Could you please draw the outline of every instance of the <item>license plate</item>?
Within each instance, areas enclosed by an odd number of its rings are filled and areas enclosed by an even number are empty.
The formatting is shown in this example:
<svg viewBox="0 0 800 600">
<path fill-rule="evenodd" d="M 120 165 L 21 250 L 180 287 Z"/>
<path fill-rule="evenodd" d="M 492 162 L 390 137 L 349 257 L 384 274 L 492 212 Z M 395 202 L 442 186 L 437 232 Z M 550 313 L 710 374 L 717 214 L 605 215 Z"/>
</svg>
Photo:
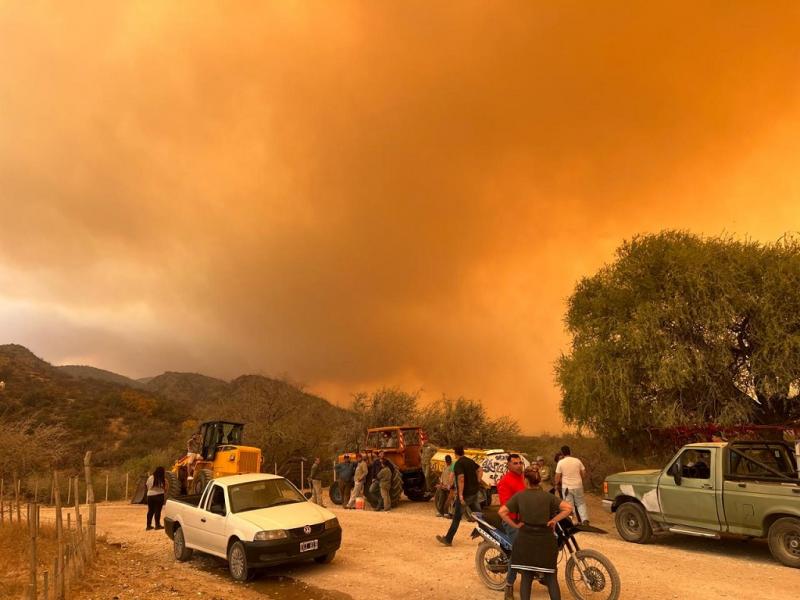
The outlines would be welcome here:
<svg viewBox="0 0 800 600">
<path fill-rule="evenodd" d="M 300 543 L 300 552 L 304 552 L 318 549 L 318 540 L 314 539 L 316 540 L 312 540 Z"/>
</svg>

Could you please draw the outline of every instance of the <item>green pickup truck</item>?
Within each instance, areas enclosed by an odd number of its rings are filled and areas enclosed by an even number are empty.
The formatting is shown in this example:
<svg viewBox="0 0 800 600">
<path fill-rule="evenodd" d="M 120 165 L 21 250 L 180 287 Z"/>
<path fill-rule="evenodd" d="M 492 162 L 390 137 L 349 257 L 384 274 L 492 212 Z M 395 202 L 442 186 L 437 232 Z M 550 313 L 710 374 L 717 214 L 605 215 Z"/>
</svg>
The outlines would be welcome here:
<svg viewBox="0 0 800 600">
<path fill-rule="evenodd" d="M 789 443 L 741 441 L 686 444 L 661 470 L 632 471 L 610 475 L 604 483 L 603 507 L 615 514 L 616 529 L 624 540 L 636 543 L 647 543 L 655 534 L 671 532 L 718 539 L 722 534 L 743 536 L 749 538 L 767 538 L 772 555 L 784 565 L 800 568 L 800 482 L 794 448 Z"/>
</svg>

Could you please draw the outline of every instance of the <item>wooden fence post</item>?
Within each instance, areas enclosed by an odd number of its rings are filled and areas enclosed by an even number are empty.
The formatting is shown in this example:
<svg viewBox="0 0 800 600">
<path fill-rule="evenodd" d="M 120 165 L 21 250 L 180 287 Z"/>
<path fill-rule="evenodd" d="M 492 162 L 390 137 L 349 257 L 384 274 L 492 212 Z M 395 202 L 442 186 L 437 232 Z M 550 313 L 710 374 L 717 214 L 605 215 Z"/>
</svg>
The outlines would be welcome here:
<svg viewBox="0 0 800 600">
<path fill-rule="evenodd" d="M 105 500 L 104 500 L 107 504 L 108 500 L 109 480 L 109 475 L 110 474 L 106 473 L 105 478 Z"/>
<path fill-rule="evenodd" d="M 56 556 L 53 561 L 52 582 L 53 593 L 52 594 L 54 600 L 58 600 L 59 597 L 58 592 L 58 579 L 59 577 L 58 572 L 59 562 L 59 558 L 60 557 Z"/>
<path fill-rule="evenodd" d="M 44 600 L 49 600 L 49 574 L 47 570 L 43 571 L 43 596 Z"/>
<path fill-rule="evenodd" d="M 38 503 L 38 502 L 39 481 L 38 476 L 35 478 L 34 495 L 34 503 Z"/>
<path fill-rule="evenodd" d="M 89 525 L 88 523 L 89 535 L 90 561 L 93 562 L 95 557 L 96 541 L 96 508 L 93 488 L 91 476 L 91 467 L 92 451 L 87 451 L 84 458 L 85 475 L 87 490 L 87 502 L 89 505 Z"/>
<path fill-rule="evenodd" d="M 64 549 L 63 528 L 60 492 L 58 480 L 58 472 L 54 470 L 53 475 L 54 488 L 55 518 L 57 545 L 57 553 L 53 579 L 54 597 L 58 600 L 63 599 L 64 591 L 64 580 L 63 576 L 64 568 Z"/>
<path fill-rule="evenodd" d="M 125 483 L 125 494 L 124 498 L 126 502 L 129 498 L 129 474 L 130 473 L 126 472 Z"/>
<path fill-rule="evenodd" d="M 86 565 L 87 558 L 86 541 L 82 525 L 82 516 L 80 510 L 80 506 L 78 490 L 79 482 L 77 476 L 74 481 L 75 491 L 74 497 L 75 499 L 75 510 L 76 528 L 78 539 L 78 547 L 81 559 L 82 569 Z"/>
<path fill-rule="evenodd" d="M 21 506 L 20 502 L 21 490 L 21 483 L 20 479 L 17 479 L 16 484 L 15 497 L 17 517 L 17 524 L 21 523 Z"/>
<path fill-rule="evenodd" d="M 68 506 L 71 504 L 71 500 L 72 482 L 72 476 L 70 476 L 68 480 L 68 494 L 65 505 Z"/>
<path fill-rule="evenodd" d="M 29 516 L 28 521 L 30 541 L 30 582 L 29 587 L 31 600 L 37 600 L 37 547 L 38 525 L 38 516 L 39 508 L 37 503 L 28 503 L 28 510 Z"/>
</svg>

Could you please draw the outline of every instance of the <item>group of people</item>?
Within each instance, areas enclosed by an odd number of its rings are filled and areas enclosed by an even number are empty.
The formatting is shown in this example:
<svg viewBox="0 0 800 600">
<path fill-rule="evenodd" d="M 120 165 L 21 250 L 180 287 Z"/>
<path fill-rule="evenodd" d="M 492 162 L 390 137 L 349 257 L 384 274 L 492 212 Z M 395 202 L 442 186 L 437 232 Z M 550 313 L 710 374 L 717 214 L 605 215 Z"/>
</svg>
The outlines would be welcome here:
<svg viewBox="0 0 800 600">
<path fill-rule="evenodd" d="M 363 454 L 356 453 L 353 461 L 349 454 L 345 454 L 342 461 L 335 466 L 336 480 L 333 485 L 338 486 L 342 500 L 342 504 L 345 509 L 354 509 L 358 499 L 364 499 L 368 490 L 371 495 L 381 495 L 374 510 L 387 512 L 391 510 L 391 488 L 394 475 L 395 465 L 386 458 L 383 451 L 376 452 L 367 451 Z M 318 456 L 312 465 L 309 477 L 312 490 L 312 501 L 324 507 L 320 466 L 320 460 Z M 364 502 L 365 508 L 368 503 Z"/>
<path fill-rule="evenodd" d="M 506 579 L 505 600 L 513 600 L 513 587 L 518 573 L 521 574 L 521 600 L 529 600 L 534 574 L 540 574 L 552 600 L 560 600 L 561 596 L 556 571 L 558 547 L 554 530 L 557 522 L 570 516 L 574 510 L 579 521 L 588 524 L 588 513 L 583 492 L 583 481 L 586 471 L 582 462 L 571 455 L 571 449 L 564 445 L 556 456 L 555 475 L 552 488 L 550 484 L 551 471 L 541 456 L 526 469 L 520 454 L 511 453 L 508 457 L 507 471 L 497 484 L 500 507 L 498 514 L 502 520 L 503 528 L 513 545 L 510 565 Z M 454 463 L 446 457 L 447 466 L 443 471 L 436 493 L 453 495 L 453 514 L 451 526 L 445 535 L 437 535 L 436 539 L 444 545 L 451 546 L 464 512 L 469 510 L 480 511 L 479 497 L 482 468 L 476 462 L 465 456 L 463 447 L 455 447 L 456 458 Z"/>
</svg>

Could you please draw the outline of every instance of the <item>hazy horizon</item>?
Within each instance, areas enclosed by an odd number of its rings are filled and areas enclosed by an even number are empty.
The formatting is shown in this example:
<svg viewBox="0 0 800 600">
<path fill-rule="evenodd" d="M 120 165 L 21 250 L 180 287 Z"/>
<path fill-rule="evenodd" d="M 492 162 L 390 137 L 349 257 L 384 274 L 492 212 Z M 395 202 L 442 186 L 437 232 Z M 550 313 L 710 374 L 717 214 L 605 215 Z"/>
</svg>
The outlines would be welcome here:
<svg viewBox="0 0 800 600">
<path fill-rule="evenodd" d="M 446 395 L 482 399 L 492 415 L 515 416 L 527 434 L 562 429 L 553 379 L 553 362 L 570 344 L 562 326 L 565 302 L 577 282 L 613 259 L 615 247 L 635 235 L 670 228 L 772 241 L 800 227 L 800 34 L 800 4 L 724 2 L 612 5 L 461 2 L 456 8 L 422 2 L 380 5 L 371 2 L 230 4 L 94 3 L 0 4 L 0 338 L 20 343 L 54 364 L 87 364 L 137 378 L 171 369 L 227 378 L 249 372 L 291 377 L 340 405 L 354 392 L 384 385 L 423 390 L 423 402 Z"/>
</svg>

